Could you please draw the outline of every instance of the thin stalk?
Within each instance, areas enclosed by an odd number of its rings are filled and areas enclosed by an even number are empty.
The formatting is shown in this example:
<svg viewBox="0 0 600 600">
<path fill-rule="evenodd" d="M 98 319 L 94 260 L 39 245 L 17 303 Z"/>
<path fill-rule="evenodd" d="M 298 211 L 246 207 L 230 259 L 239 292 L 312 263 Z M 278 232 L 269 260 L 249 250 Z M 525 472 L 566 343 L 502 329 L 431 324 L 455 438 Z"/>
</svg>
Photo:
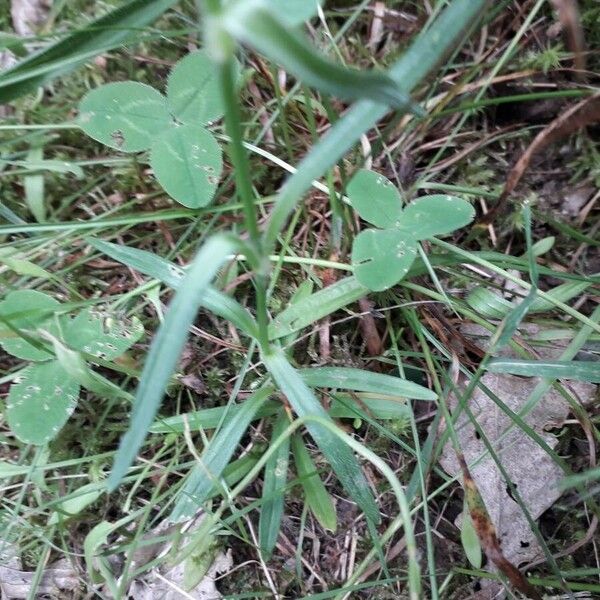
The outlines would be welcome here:
<svg viewBox="0 0 600 600">
<path fill-rule="evenodd" d="M 263 247 L 258 226 L 258 221 L 251 181 L 250 166 L 244 145 L 243 134 L 241 126 L 241 114 L 237 98 L 235 82 L 235 67 L 233 59 L 231 57 L 218 67 L 221 91 L 224 102 L 226 130 L 230 138 L 229 153 L 234 168 L 237 191 L 242 203 L 245 225 L 255 252 L 259 257 L 263 257 Z M 266 273 L 261 269 L 255 274 L 254 281 L 256 301 L 257 320 L 260 346 L 265 349 L 268 347 L 268 319 L 266 295 Z"/>
</svg>

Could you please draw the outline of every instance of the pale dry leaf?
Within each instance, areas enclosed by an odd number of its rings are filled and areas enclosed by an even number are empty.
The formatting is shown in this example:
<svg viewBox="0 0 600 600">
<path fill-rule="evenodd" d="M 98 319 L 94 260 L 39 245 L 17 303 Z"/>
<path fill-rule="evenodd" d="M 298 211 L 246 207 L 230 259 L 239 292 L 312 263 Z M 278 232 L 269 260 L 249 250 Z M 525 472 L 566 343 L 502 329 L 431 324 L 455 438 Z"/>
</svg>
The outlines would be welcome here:
<svg viewBox="0 0 600 600">
<path fill-rule="evenodd" d="M 193 590 L 183 591 L 184 572 L 185 568 L 183 562 L 162 574 L 159 569 L 155 569 L 134 581 L 130 587 L 128 597 L 134 600 L 183 600 L 187 599 L 198 600 L 219 600 L 222 596 L 215 586 L 215 578 L 221 573 L 229 571 L 233 565 L 233 561 L 230 550 L 226 553 L 219 553 L 203 579 Z"/>
<path fill-rule="evenodd" d="M 37 29 L 45 22 L 50 8 L 52 4 L 52 0 L 11 0 L 11 16 L 14 29 L 17 34 L 24 37 L 30 36 L 35 34 Z"/>
<path fill-rule="evenodd" d="M 80 584 L 80 580 L 76 572 L 67 560 L 61 560 L 51 565 L 44 570 L 40 581 L 37 587 L 36 597 L 44 595 L 59 598 L 65 598 L 65 592 L 76 590 Z M 25 571 L 5 566 L 0 566 L 0 589 L 3 600 L 17 600 L 29 598 L 33 581 L 36 576 L 35 572 Z"/>
<path fill-rule="evenodd" d="M 507 435 L 501 436 L 513 422 L 479 386 L 470 400 L 469 407 L 512 481 L 533 519 L 537 520 L 560 496 L 558 485 L 564 474 L 547 453 L 521 429 L 514 425 Z M 458 439 L 467 462 L 472 466 L 471 472 L 493 521 L 506 558 L 517 566 L 540 558 L 541 549 L 520 507 L 509 493 L 507 485 L 494 460 L 488 455 L 474 466 L 473 462 L 486 453 L 486 448 L 464 411 L 457 420 Z M 559 441 L 549 430 L 561 426 L 570 412 L 569 404 L 559 392 L 550 389 L 531 412 L 523 420 L 553 449 Z M 480 381 L 515 413 L 519 413 L 540 379 L 488 373 Z M 595 399 L 597 385 L 571 381 L 567 383 L 569 391 L 584 405 Z M 449 442 L 444 448 L 440 463 L 449 474 L 455 476 L 461 471 L 452 446 Z M 480 346 L 484 347 L 490 333 L 478 326 L 471 325 L 461 329 L 464 334 L 474 336 Z M 565 339 L 554 345 L 538 350 L 541 358 L 556 359 L 564 349 Z M 541 331 L 534 325 L 523 325 L 522 330 L 530 335 L 537 335 Z M 457 408 L 457 398 L 451 395 L 449 402 L 452 411 Z"/>
</svg>

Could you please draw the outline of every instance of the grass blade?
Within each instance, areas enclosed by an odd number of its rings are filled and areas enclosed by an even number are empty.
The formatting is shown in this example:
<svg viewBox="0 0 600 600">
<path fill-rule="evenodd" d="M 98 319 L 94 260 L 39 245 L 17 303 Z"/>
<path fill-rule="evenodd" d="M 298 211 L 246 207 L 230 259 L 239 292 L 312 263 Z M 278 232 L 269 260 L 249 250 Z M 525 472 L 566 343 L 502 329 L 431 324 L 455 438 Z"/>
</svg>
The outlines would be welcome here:
<svg viewBox="0 0 600 600">
<path fill-rule="evenodd" d="M 300 480 L 305 495 L 305 499 L 313 514 L 323 528 L 335 532 L 337 528 L 337 516 L 334 503 L 318 474 L 316 467 L 300 435 L 295 434 L 292 439 L 292 447 L 297 474 Z"/>
<path fill-rule="evenodd" d="M 205 501 L 215 486 L 220 487 L 219 479 L 230 460 L 240 440 L 246 431 L 256 412 L 267 399 L 272 392 L 272 388 L 263 388 L 252 395 L 243 402 L 232 418 L 228 419 L 224 425 L 206 447 L 201 457 L 201 462 L 192 469 L 169 518 L 174 522 L 192 518 Z"/>
<path fill-rule="evenodd" d="M 535 377 L 539 377 L 551 379 L 572 379 L 594 383 L 600 383 L 600 362 L 594 361 L 557 361 L 523 360 L 497 358 L 492 360 L 488 363 L 487 370 L 496 373 L 503 373 L 521 376 Z"/>
<path fill-rule="evenodd" d="M 290 447 L 289 437 L 286 437 L 283 442 L 265 464 L 263 489 L 262 494 L 263 501 L 260 512 L 259 529 L 259 545 L 266 559 L 270 557 L 275 547 L 281 524 L 284 508 L 284 494 L 287 478 Z M 272 442 L 278 439 L 285 430 L 289 424 L 289 418 L 285 412 L 281 411 L 273 426 L 271 437 Z"/>
<path fill-rule="evenodd" d="M 157 412 L 167 384 L 174 370 L 188 335 L 188 330 L 194 319 L 201 303 L 201 298 L 210 282 L 228 255 L 235 251 L 237 243 L 229 237 L 220 235 L 209 239 L 197 254 L 172 301 L 164 321 L 153 341 L 144 367 L 138 388 L 129 429 L 122 438 L 108 482 L 108 488 L 112 491 L 117 487 L 133 461 Z"/>
<path fill-rule="evenodd" d="M 380 104 L 401 108 L 422 116 L 426 113 L 400 88 L 400 85 L 383 72 L 361 71 L 344 67 L 330 61 L 312 48 L 298 32 L 286 27 L 267 9 L 250 2 L 237 4 L 225 14 L 224 26 L 232 36 L 256 49 L 307 84 L 319 90 L 344 99 L 354 100 L 368 98 Z"/>
<path fill-rule="evenodd" d="M 330 431 L 326 428 L 317 423 L 309 422 L 306 427 L 329 462 L 337 476 L 348 493 L 365 513 L 368 518 L 378 523 L 380 519 L 378 510 L 358 461 L 348 446 Z M 262 355 L 263 360 L 274 380 L 287 397 L 295 412 L 301 417 L 309 415 L 317 416 L 327 421 L 332 422 L 329 416 L 310 389 L 289 362 L 281 349 L 275 349 Z"/>
<path fill-rule="evenodd" d="M 88 237 L 87 242 L 93 247 L 114 259 L 147 275 L 161 281 L 171 288 L 177 290 L 180 286 L 186 274 L 185 270 L 171 262 L 150 252 Z M 201 299 L 201 306 L 232 323 L 239 329 L 251 337 L 256 337 L 256 324 L 251 314 L 232 298 L 209 285 Z"/>
<path fill-rule="evenodd" d="M 311 387 L 326 387 L 373 393 L 406 398 L 433 401 L 437 400 L 437 394 L 421 385 L 393 376 L 370 372 L 355 368 L 335 367 L 322 367 L 316 368 L 299 369 L 298 372 L 306 384 Z"/>
<path fill-rule="evenodd" d="M 81 65 L 85 60 L 122 44 L 139 33 L 139 29 L 156 20 L 162 13 L 175 4 L 176 0 L 132 0 L 85 26 L 72 32 L 61 40 L 29 56 L 10 69 L 3 71 L 0 77 L 0 104 L 14 99 Z"/>
<path fill-rule="evenodd" d="M 369 290 L 361 284 L 353 277 L 347 277 L 291 305 L 275 317 L 269 328 L 269 339 L 276 339 L 286 336 L 307 326 L 368 294 Z"/>
</svg>

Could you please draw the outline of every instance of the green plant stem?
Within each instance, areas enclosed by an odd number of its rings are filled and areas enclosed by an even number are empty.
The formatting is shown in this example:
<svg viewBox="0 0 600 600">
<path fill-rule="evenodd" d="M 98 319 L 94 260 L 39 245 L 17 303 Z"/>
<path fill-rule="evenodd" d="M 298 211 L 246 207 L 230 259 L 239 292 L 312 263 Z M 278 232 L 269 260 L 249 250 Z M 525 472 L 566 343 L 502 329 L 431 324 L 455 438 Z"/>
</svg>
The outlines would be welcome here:
<svg viewBox="0 0 600 600">
<path fill-rule="evenodd" d="M 225 122 L 227 131 L 230 138 L 229 153 L 234 168 L 237 191 L 242 202 L 245 224 L 252 245 L 256 254 L 259 258 L 263 257 L 263 245 L 260 235 L 251 181 L 250 166 L 244 145 L 243 134 L 241 126 L 241 116 L 237 98 L 235 82 L 235 67 L 233 59 L 229 59 L 219 66 L 219 75 L 225 110 Z M 255 274 L 254 283 L 256 294 L 256 305 L 259 342 L 261 348 L 267 349 L 268 343 L 268 321 L 266 287 L 266 269 L 261 266 Z"/>
</svg>

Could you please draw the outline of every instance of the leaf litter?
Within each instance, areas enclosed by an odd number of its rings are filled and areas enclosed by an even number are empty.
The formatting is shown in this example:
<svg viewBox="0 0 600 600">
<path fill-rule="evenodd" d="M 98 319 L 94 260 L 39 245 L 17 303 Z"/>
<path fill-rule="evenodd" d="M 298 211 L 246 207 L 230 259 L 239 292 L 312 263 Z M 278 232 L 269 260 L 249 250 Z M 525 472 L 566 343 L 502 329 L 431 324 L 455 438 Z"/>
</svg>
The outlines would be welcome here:
<svg viewBox="0 0 600 600">
<path fill-rule="evenodd" d="M 538 443 L 517 426 L 513 426 L 505 436 L 504 432 L 513 424 L 512 419 L 502 411 L 486 392 L 486 388 L 497 397 L 514 413 L 519 413 L 540 380 L 502 374 L 486 373 L 471 398 L 469 406 L 480 428 L 497 455 L 534 522 L 557 501 L 562 492 L 558 486 L 564 475 L 562 470 Z M 487 453 L 485 443 L 466 413 L 462 411 L 455 424 L 458 440 L 466 463 L 462 465 L 450 442 L 445 445 L 439 463 L 450 476 L 463 475 L 467 498 L 478 493 L 495 531 L 498 546 L 490 533 L 487 540 L 489 547 L 485 547 L 486 539 L 482 540 L 487 556 L 511 581 L 515 587 L 525 593 L 527 588 L 517 585 L 511 574 L 518 576 L 504 560 L 514 567 L 535 561 L 543 557 L 542 549 L 522 509 L 512 496 L 510 489 L 493 458 Z M 558 445 L 558 438 L 549 431 L 562 425 L 571 411 L 568 402 L 558 391 L 551 388 L 522 420 L 552 449 Z M 568 391 L 584 405 L 596 399 L 597 385 L 579 382 L 568 382 Z M 468 325 L 463 328 L 463 333 L 473 336 L 482 347 L 489 338 L 489 332 L 480 326 Z M 562 350 L 560 345 L 538 349 L 541 358 L 556 359 Z M 537 326 L 525 325 L 520 329 L 533 337 L 541 332 Z M 454 394 L 448 398 L 449 410 L 456 411 L 459 401 Z M 483 588 L 497 587 L 496 582 L 482 581 Z M 470 505 L 470 512 L 474 522 L 478 516 L 477 511 Z M 455 522 L 460 528 L 462 516 Z M 508 349 L 501 353 L 511 355 Z M 466 464 L 472 465 L 465 471 Z"/>
</svg>

